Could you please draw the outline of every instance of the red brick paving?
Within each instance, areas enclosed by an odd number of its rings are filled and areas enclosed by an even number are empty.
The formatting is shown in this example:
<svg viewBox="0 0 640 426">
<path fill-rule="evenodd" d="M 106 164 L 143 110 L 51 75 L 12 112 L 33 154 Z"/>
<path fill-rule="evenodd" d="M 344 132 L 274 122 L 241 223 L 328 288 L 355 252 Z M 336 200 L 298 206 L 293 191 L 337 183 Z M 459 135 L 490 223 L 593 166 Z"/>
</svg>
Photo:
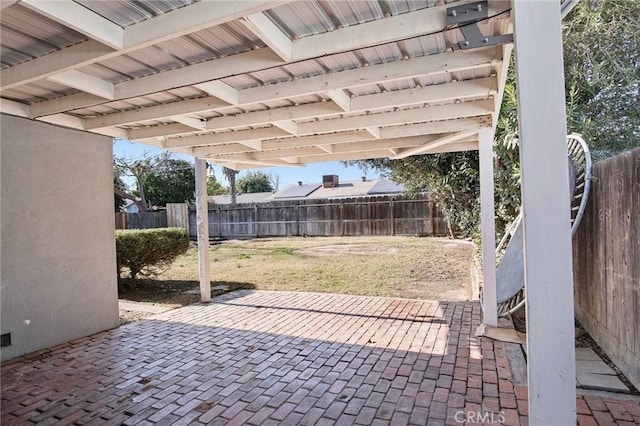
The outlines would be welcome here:
<svg viewBox="0 0 640 426">
<path fill-rule="evenodd" d="M 527 424 L 527 387 L 514 385 L 504 343 L 472 337 L 482 317 L 478 303 L 451 303 L 325 294 L 239 291 L 217 298 L 215 303 L 186 307 L 15 360 L 2 366 L 2 425 L 54 424 L 193 425 L 199 424 L 304 425 L 453 425 L 478 418 L 478 412 L 493 412 L 493 419 L 516 425 Z M 586 395 L 576 398 L 579 425 L 640 424 L 640 403 Z"/>
</svg>

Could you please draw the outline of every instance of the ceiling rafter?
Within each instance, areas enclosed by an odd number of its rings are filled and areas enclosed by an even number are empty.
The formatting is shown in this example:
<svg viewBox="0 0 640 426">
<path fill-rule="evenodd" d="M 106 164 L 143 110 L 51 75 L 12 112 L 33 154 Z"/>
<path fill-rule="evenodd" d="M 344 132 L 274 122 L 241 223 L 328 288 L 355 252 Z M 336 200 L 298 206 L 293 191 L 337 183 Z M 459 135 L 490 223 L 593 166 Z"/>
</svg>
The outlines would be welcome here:
<svg viewBox="0 0 640 426">
<path fill-rule="evenodd" d="M 232 21 L 241 17 L 266 10 L 276 5 L 286 4 L 287 0 L 248 0 L 240 2 L 223 2 L 201 1 L 189 5 L 124 28 L 123 48 L 118 50 L 93 40 L 81 43 L 0 71 L 0 88 L 7 89 L 48 77 L 57 73 L 103 61 L 197 31 Z M 38 0 L 40 2 L 50 4 L 52 8 L 58 9 L 57 2 Z"/>
<path fill-rule="evenodd" d="M 54 2 L 49 0 L 20 0 L 22 5 L 63 25 L 87 36 L 92 39 L 118 50 L 124 48 L 124 38 L 125 30 L 120 26 L 77 3 L 71 0 L 59 0 Z"/>
<path fill-rule="evenodd" d="M 451 143 L 460 141 L 460 140 L 474 135 L 474 132 L 462 131 L 448 134 L 441 137 L 422 146 L 414 148 L 401 151 L 401 152 L 390 159 L 402 159 L 410 156 L 423 154 L 428 152 L 432 152 L 436 149 L 443 146 Z"/>
<path fill-rule="evenodd" d="M 270 20 L 268 16 L 263 13 L 257 13 L 244 17 L 240 21 L 243 25 L 259 38 L 284 61 L 289 63 L 293 58 L 293 44 L 291 39 Z"/>
</svg>

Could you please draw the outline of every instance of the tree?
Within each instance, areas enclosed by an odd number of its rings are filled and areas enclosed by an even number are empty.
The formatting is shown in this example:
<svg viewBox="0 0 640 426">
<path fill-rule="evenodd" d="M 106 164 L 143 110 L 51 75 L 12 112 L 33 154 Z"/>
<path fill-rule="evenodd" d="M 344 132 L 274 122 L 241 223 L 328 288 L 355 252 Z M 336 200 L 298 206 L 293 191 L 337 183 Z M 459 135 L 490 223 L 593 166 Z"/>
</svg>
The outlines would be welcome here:
<svg viewBox="0 0 640 426">
<path fill-rule="evenodd" d="M 174 203 L 193 202 L 195 198 L 195 170 L 193 164 L 184 160 L 172 158 L 170 152 L 166 152 L 152 159 L 150 169 L 143 174 L 143 186 L 146 197 L 151 205 L 160 206 L 164 206 L 168 203 Z"/>
<path fill-rule="evenodd" d="M 124 157 L 114 157 L 114 167 L 118 176 L 125 175 L 134 177 L 136 181 L 138 196 L 126 192 L 120 188 L 116 187 L 114 188 L 114 192 L 118 195 L 124 198 L 130 199 L 136 203 L 140 212 L 148 212 L 148 205 L 146 200 L 144 184 L 143 182 L 145 173 L 151 170 L 152 164 L 151 158 L 146 156 L 146 155 L 141 159 L 128 159 Z"/>
<path fill-rule="evenodd" d="M 640 138 L 640 109 L 637 104 L 640 94 L 640 2 L 635 0 L 581 0 L 566 18 L 563 28 L 566 88 L 568 95 L 568 103 L 573 103 L 573 114 L 568 115 L 569 130 L 582 133 L 590 145 L 592 152 L 596 158 L 603 158 L 638 146 Z"/>
<path fill-rule="evenodd" d="M 238 171 L 225 167 L 222 168 L 225 177 L 229 183 L 229 187 L 231 196 L 231 205 L 235 205 L 237 201 L 237 188 L 236 179 Z"/>
<path fill-rule="evenodd" d="M 115 212 L 120 212 L 125 203 L 125 197 L 118 194 L 124 192 L 125 192 L 125 185 L 121 178 L 119 170 L 114 166 L 114 202 Z"/>
<path fill-rule="evenodd" d="M 219 182 L 217 180 L 214 174 L 210 174 L 207 179 L 207 195 L 211 196 L 220 195 L 224 195 L 229 194 L 229 189 L 225 187 Z"/>
<path fill-rule="evenodd" d="M 261 171 L 249 171 L 246 175 L 239 178 L 237 184 L 240 193 L 250 193 L 271 192 L 273 191 L 273 187 L 271 183 L 271 177 L 267 174 Z"/>
</svg>

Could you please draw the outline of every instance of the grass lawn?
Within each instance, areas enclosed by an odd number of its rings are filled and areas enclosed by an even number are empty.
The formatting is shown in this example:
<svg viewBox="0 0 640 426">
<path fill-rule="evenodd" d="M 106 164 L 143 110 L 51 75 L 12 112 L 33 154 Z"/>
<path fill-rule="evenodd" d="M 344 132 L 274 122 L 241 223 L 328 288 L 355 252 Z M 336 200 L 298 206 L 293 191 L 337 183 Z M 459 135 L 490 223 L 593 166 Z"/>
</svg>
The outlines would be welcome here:
<svg viewBox="0 0 640 426">
<path fill-rule="evenodd" d="M 467 300 L 471 297 L 470 273 L 473 246 L 470 242 L 440 238 L 390 237 L 295 237 L 259 239 L 243 241 L 234 240 L 212 245 L 209 251 L 212 285 L 224 284 L 234 288 L 252 288 L 264 290 L 326 292 L 360 295 L 387 296 L 456 301 Z M 198 300 L 198 295 L 183 293 L 187 290 L 198 288 L 198 254 L 195 246 L 176 260 L 169 270 L 153 280 L 140 281 L 135 290 L 121 295 L 124 299 L 184 305 Z"/>
</svg>

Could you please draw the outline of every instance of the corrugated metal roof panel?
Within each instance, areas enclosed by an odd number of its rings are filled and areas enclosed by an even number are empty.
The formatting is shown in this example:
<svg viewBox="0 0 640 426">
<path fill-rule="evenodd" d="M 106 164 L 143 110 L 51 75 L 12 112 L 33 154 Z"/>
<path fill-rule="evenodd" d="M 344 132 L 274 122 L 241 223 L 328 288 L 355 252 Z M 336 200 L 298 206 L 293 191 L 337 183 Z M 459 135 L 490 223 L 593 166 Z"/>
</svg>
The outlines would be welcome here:
<svg viewBox="0 0 640 426">
<path fill-rule="evenodd" d="M 144 2 L 133 0 L 110 1 L 98 0 L 73 0 L 76 2 L 109 20 L 123 27 L 131 25 L 168 12 L 196 2 L 193 0 L 156 0 Z"/>
<path fill-rule="evenodd" d="M 78 43 L 86 40 L 85 36 L 32 11 L 18 4 L 17 4 L 2 10 L 0 17 L 1 22 L 0 37 L 3 46 L 2 57 L 3 67 L 12 66 L 17 64 Z"/>
<path fill-rule="evenodd" d="M 300 38 L 329 31 L 335 29 L 336 25 L 326 13 L 318 1 L 314 0 L 300 2 L 294 2 L 274 8 L 266 12 L 267 16 L 278 26 L 292 39 Z"/>
<path fill-rule="evenodd" d="M 395 0 L 390 1 L 388 0 L 381 2 L 387 6 L 392 15 L 396 15 L 405 13 L 430 7 L 434 7 L 437 3 L 437 0 L 411 0 L 407 1 Z"/>
</svg>

